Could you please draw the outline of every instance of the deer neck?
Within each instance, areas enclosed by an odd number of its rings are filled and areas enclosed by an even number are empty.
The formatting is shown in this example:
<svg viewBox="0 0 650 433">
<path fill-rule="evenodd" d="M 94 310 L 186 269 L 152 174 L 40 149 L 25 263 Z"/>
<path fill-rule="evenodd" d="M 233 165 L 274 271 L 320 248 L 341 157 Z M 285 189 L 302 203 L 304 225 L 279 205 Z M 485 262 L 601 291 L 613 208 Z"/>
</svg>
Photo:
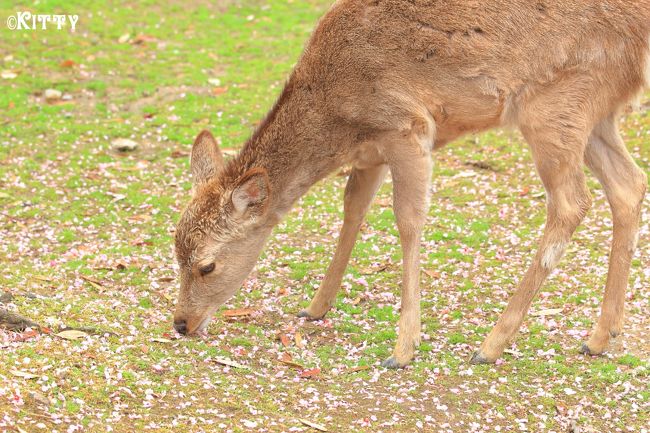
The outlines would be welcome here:
<svg viewBox="0 0 650 433">
<path fill-rule="evenodd" d="M 269 223 L 275 225 L 290 209 L 294 202 L 307 192 L 312 185 L 340 166 L 345 163 L 345 152 L 341 145 L 345 137 L 336 136 L 331 132 L 337 128 L 327 127 L 332 124 L 323 113 L 310 90 L 298 86 L 292 78 L 285 87 L 280 97 L 272 109 L 234 161 L 237 175 L 241 175 L 251 168 L 260 167 L 266 169 L 269 177 L 271 193 Z"/>
</svg>

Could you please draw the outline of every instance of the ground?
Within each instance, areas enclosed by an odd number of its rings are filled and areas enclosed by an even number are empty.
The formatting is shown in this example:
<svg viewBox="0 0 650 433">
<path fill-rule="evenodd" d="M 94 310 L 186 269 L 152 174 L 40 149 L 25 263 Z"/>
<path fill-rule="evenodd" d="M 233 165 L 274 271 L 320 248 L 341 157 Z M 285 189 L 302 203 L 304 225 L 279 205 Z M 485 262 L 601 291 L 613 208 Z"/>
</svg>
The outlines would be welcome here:
<svg viewBox="0 0 650 433">
<path fill-rule="evenodd" d="M 228 156 L 241 146 L 277 96 L 308 35 L 329 2 L 324 0 L 264 1 L 81 2 L 45 1 L 25 10 L 41 13 L 79 14 L 77 29 L 18 31 L 0 28 L 0 292 L 4 308 L 42 325 L 41 330 L 0 331 L 0 431 L 308 432 L 322 427 L 331 432 L 472 432 L 476 431 L 583 432 L 647 432 L 650 421 L 650 290 L 650 204 L 644 202 L 640 247 L 633 262 L 624 331 L 607 355 L 592 358 L 578 353 L 596 319 L 602 297 L 611 232 L 611 216 L 599 184 L 589 177 L 595 204 L 560 264 L 538 295 L 517 341 L 495 366 L 470 366 L 467 360 L 495 322 L 534 251 L 545 218 L 544 192 L 519 133 L 500 130 L 464 138 L 435 153 L 432 202 L 422 247 L 423 341 L 412 366 L 391 372 L 379 366 L 394 344 L 399 311 L 400 251 L 390 200 L 390 182 L 383 187 L 363 228 L 336 305 L 323 322 L 308 323 L 293 316 L 308 303 L 323 276 L 341 224 L 345 168 L 314 187 L 276 229 L 256 269 L 239 294 L 217 313 L 204 338 L 179 338 L 170 327 L 177 288 L 172 234 L 181 209 L 189 200 L 188 154 L 193 137 L 205 127 L 213 132 Z M 628 147 L 641 167 L 650 175 L 650 111 L 646 96 L 640 110 L 625 116 L 622 126 Z M 139 145 L 134 152 L 120 153 L 110 148 L 117 138 L 130 138 Z M 44 100 L 47 88 L 62 91 L 61 99 Z M 18 11 L 5 5 L 0 7 L 2 21 Z"/>
</svg>

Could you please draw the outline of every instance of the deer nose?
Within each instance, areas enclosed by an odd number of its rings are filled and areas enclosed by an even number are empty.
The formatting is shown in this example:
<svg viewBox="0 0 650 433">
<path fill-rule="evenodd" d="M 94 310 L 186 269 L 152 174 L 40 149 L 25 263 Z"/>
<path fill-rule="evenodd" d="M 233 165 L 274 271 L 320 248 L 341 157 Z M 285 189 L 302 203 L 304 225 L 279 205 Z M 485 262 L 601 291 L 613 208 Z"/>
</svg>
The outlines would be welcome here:
<svg viewBox="0 0 650 433">
<path fill-rule="evenodd" d="M 187 333 L 187 324 L 185 320 L 181 320 L 179 321 L 174 321 L 174 328 L 178 333 L 183 334 L 183 335 Z"/>
</svg>

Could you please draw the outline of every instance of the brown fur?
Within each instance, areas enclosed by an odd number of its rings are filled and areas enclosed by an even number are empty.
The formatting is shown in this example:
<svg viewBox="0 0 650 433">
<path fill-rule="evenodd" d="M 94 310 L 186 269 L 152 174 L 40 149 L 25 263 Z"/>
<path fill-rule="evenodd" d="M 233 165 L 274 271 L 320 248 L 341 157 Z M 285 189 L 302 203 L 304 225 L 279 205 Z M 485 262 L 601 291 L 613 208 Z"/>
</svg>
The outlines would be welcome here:
<svg viewBox="0 0 650 433">
<path fill-rule="evenodd" d="M 633 162 L 618 135 L 616 119 L 623 108 L 650 83 L 650 1 L 406 0 L 339 0 L 321 20 L 274 108 L 235 159 L 225 165 L 213 154 L 217 143 L 204 133 L 198 137 L 192 153 L 194 178 L 198 179 L 193 198 L 178 224 L 176 247 L 181 270 L 181 292 L 174 322 L 186 324 L 190 333 L 204 328 L 215 309 L 235 292 L 252 267 L 274 225 L 313 184 L 343 164 L 354 165 L 345 194 L 345 219 L 336 253 L 318 293 L 302 316 L 319 319 L 331 307 L 365 213 L 388 169 L 393 176 L 395 213 L 404 253 L 400 331 L 393 356 L 384 364 L 391 367 L 406 365 L 412 357 L 420 338 L 419 283 L 419 240 L 428 207 L 432 150 L 465 134 L 499 126 L 518 126 L 530 145 L 535 163 L 548 195 L 548 218 L 538 252 L 501 318 L 472 361 L 493 362 L 516 333 L 538 289 L 559 260 L 571 236 L 589 208 L 591 200 L 582 169 L 585 160 L 605 188 L 615 219 L 610 267 L 601 317 L 584 351 L 599 354 L 621 329 L 624 295 L 639 223 L 640 207 L 647 185 L 646 176 Z M 215 262 L 215 271 L 201 276 L 200 266 Z"/>
</svg>

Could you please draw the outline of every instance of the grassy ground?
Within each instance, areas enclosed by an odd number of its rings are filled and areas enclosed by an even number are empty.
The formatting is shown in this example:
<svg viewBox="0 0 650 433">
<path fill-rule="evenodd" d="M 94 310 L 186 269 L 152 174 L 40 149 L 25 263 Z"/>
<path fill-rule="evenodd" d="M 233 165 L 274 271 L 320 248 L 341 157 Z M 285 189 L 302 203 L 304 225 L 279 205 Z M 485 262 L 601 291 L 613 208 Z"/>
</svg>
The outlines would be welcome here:
<svg viewBox="0 0 650 433">
<path fill-rule="evenodd" d="M 497 131 L 464 139 L 436 153 L 432 203 L 422 251 L 425 271 L 422 275 L 424 340 L 414 364 L 403 371 L 386 371 L 378 365 L 390 352 L 396 336 L 401 255 L 390 200 L 390 183 L 381 190 L 358 242 L 335 310 L 321 323 L 304 323 L 293 315 L 308 303 L 325 271 L 341 221 L 343 177 L 340 172 L 315 187 L 276 230 L 254 274 L 225 309 L 248 308 L 241 317 L 218 313 L 205 338 L 177 339 L 170 326 L 177 285 L 172 230 L 190 189 L 187 155 L 193 138 L 203 127 L 213 130 L 223 149 L 237 149 L 271 105 L 317 19 L 328 6 L 329 1 L 191 1 L 114 3 L 44 1 L 32 8 L 0 6 L 2 21 L 19 10 L 80 15 L 75 34 L 65 30 L 13 31 L 0 27 L 0 234 L 0 288 L 14 297 L 3 306 L 45 326 L 44 333 L 0 331 L 0 431 L 190 431 L 317 431 L 300 420 L 321 424 L 332 432 L 482 431 L 583 432 L 647 431 L 649 423 L 650 293 L 649 207 L 646 200 L 640 246 L 631 273 L 625 332 L 607 356 L 592 358 L 577 354 L 597 316 L 606 272 L 611 219 L 602 191 L 591 177 L 595 204 L 564 258 L 535 301 L 529 316 L 515 345 L 496 366 L 468 366 L 467 359 L 492 326 L 531 257 L 544 220 L 544 194 L 525 145 L 518 133 Z M 627 116 L 623 124 L 628 146 L 641 166 L 650 174 L 650 113 L 647 103 L 641 111 Z M 110 150 L 110 142 L 117 138 L 132 138 L 140 147 L 126 156 Z M 64 327 L 83 328 L 86 335 L 74 341 L 54 335 Z M 64 99 L 47 104 L 43 93 L 49 88 L 62 91 Z"/>
</svg>

